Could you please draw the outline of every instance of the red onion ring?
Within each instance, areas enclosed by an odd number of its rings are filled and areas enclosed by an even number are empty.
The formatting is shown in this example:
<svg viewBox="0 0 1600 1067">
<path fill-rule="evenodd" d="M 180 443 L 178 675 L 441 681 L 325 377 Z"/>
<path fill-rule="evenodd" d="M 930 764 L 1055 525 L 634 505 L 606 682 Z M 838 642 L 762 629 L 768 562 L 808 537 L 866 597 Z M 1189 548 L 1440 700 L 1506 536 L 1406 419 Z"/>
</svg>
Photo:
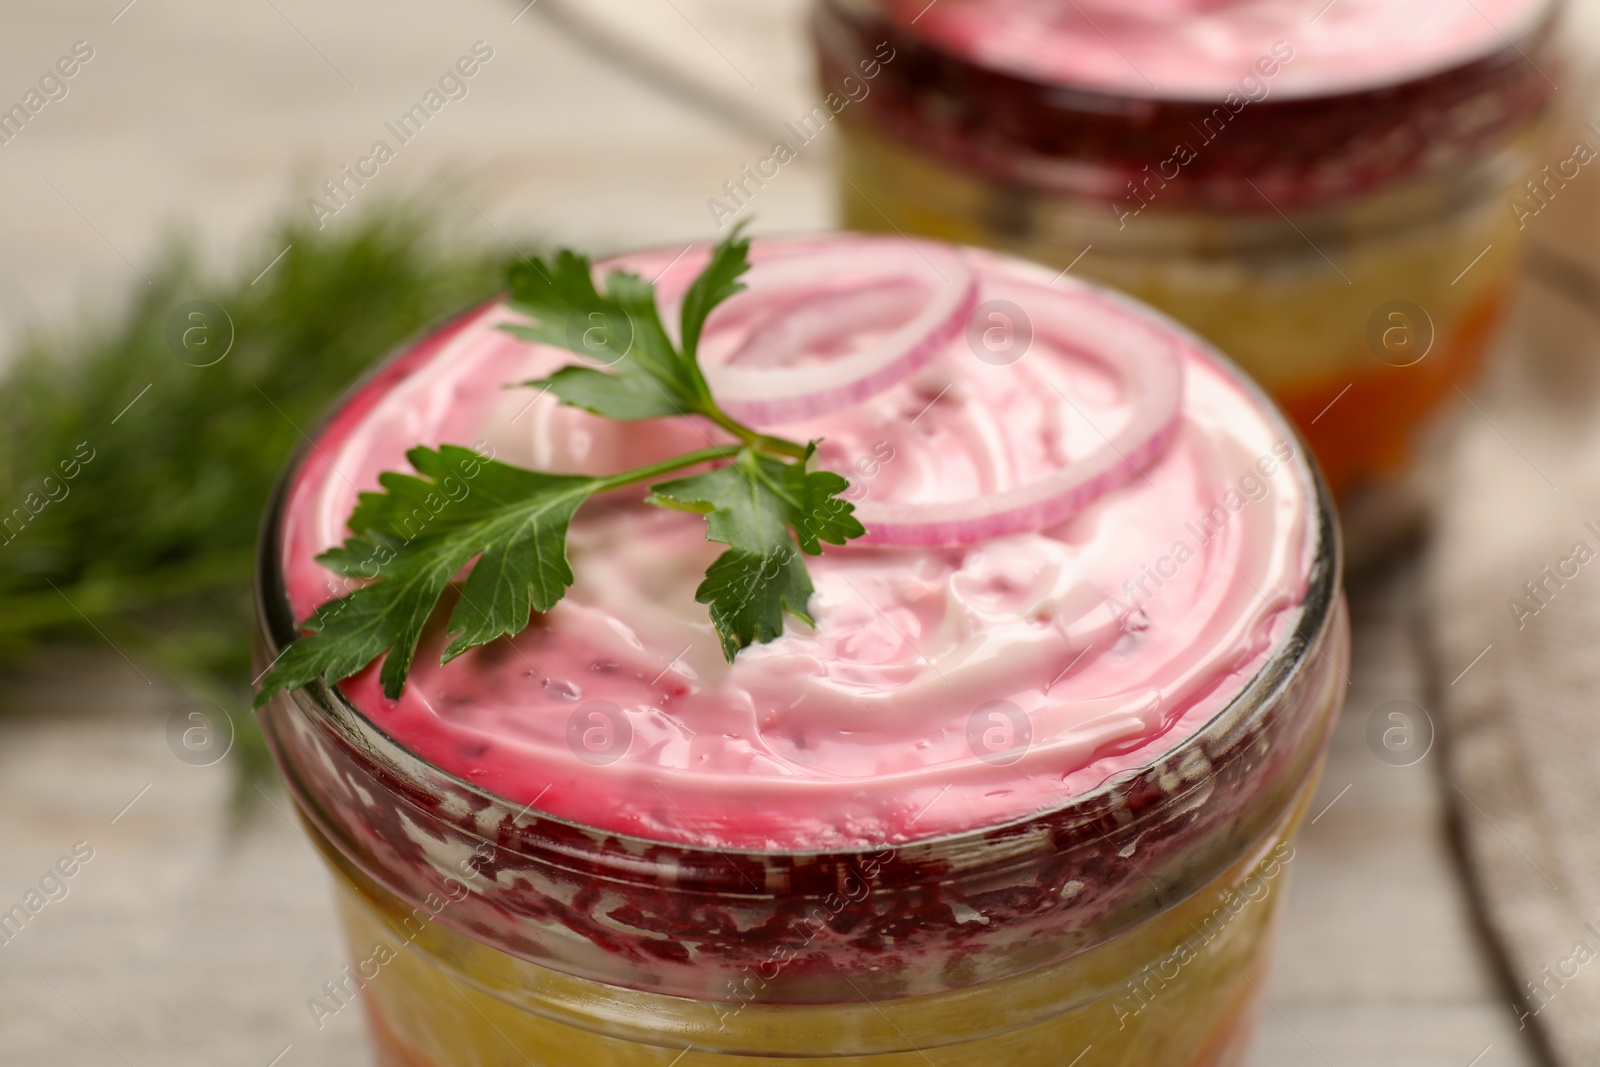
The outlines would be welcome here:
<svg viewBox="0 0 1600 1067">
<path fill-rule="evenodd" d="M 918 310 L 926 297 L 914 287 L 888 283 L 864 289 L 819 292 L 786 307 L 774 309 L 753 326 L 750 332 L 726 358 L 723 365 L 754 369 L 794 366 L 828 348 L 830 341 L 853 338 L 883 323 L 908 321 Z"/>
<path fill-rule="evenodd" d="M 894 313 L 904 301 L 850 300 L 853 294 L 888 291 L 909 281 L 929 293 L 912 315 L 866 348 L 826 361 L 793 362 L 780 366 L 751 366 L 733 362 L 705 367 L 706 378 L 719 404 L 738 420 L 761 426 L 800 421 L 850 407 L 907 378 L 933 358 L 962 331 L 976 304 L 977 283 L 970 265 L 956 249 L 901 241 L 862 239 L 860 243 L 816 254 L 791 256 L 754 265 L 748 276 L 749 288 L 733 300 L 769 300 L 786 292 L 807 294 L 780 320 L 801 343 L 838 334 L 841 325 L 863 332 L 874 310 Z M 819 305 L 838 311 L 842 300 L 852 312 L 849 322 L 816 313 Z M 763 342 L 753 335 L 734 353 L 735 359 Z"/>
<path fill-rule="evenodd" d="M 719 306 L 708 320 L 700 342 L 704 374 L 719 405 L 733 417 L 752 426 L 769 426 L 817 417 L 857 404 L 912 375 L 959 335 L 977 302 L 977 276 L 962 250 L 937 243 L 868 236 L 824 242 L 811 238 L 764 239 L 753 242 L 747 288 Z M 691 246 L 672 259 L 663 251 L 598 263 L 597 275 L 620 269 L 632 270 L 655 283 L 662 317 L 674 333 L 683 294 L 706 260 L 707 248 Z M 804 358 L 828 340 L 867 332 L 876 322 L 888 331 L 869 345 L 829 359 Z M 919 303 L 898 297 L 900 290 L 914 286 L 927 294 Z"/>
<path fill-rule="evenodd" d="M 720 405 L 741 421 L 766 426 L 818 417 L 859 403 L 908 378 L 961 336 L 980 297 L 1009 300 L 1027 310 L 1037 330 L 1044 328 L 1120 376 L 1133 399 L 1133 414 L 1098 450 L 1034 483 L 971 500 L 893 503 L 865 499 L 854 506 L 868 533 L 856 544 L 953 545 L 1042 529 L 1064 521 L 1137 474 L 1167 448 L 1178 429 L 1183 389 L 1182 355 L 1190 336 L 1138 304 L 1108 291 L 1070 281 L 1053 283 L 1050 271 L 1006 257 L 929 242 L 862 236 L 845 243 L 807 238 L 765 239 L 753 243 L 746 290 L 717 307 L 701 337 L 705 374 Z M 710 254 L 704 245 L 626 257 L 598 265 L 597 273 L 630 269 L 655 282 L 663 316 L 673 330 L 683 294 Z M 900 316 L 881 341 L 839 358 L 815 359 L 827 341 L 857 333 Z M 906 319 L 908 285 L 930 293 Z"/>
<path fill-rule="evenodd" d="M 1183 387 L 1182 349 L 1188 336 L 1144 308 L 1106 291 L 1071 283 L 1061 288 L 1007 271 L 1011 276 L 988 275 L 983 282 L 983 299 L 1008 299 L 1026 310 L 1036 331 L 1048 331 L 1068 340 L 1087 357 L 1119 373 L 1132 397 L 1132 416 L 1097 449 L 1080 460 L 1030 484 L 969 500 L 896 503 L 864 500 L 855 505 L 855 514 L 868 531 L 857 543 L 887 545 L 956 545 L 1042 529 L 1066 520 L 1115 487 L 1138 475 L 1170 445 L 1180 423 Z"/>
</svg>

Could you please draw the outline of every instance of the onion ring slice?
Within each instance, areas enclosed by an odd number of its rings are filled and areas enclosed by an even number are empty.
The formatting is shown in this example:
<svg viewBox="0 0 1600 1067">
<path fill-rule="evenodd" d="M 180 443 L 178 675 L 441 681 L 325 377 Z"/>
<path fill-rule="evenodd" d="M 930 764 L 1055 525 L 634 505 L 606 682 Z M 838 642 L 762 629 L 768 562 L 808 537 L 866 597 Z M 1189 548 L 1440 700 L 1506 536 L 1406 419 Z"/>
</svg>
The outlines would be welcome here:
<svg viewBox="0 0 1600 1067">
<path fill-rule="evenodd" d="M 941 243 L 869 236 L 822 242 L 814 238 L 760 239 L 753 242 L 745 289 L 718 306 L 707 321 L 698 349 L 702 368 L 715 400 L 731 416 L 750 425 L 766 427 L 825 415 L 857 404 L 911 376 L 961 333 L 977 301 L 977 274 L 964 251 Z M 709 249 L 690 247 L 663 264 L 664 251 L 598 263 L 597 275 L 625 268 L 654 279 L 662 318 L 674 335 L 684 293 L 705 262 Z M 852 336 L 870 339 L 843 353 L 819 351 Z"/>
<path fill-rule="evenodd" d="M 1180 424 L 1183 390 L 1183 351 L 1189 336 L 1137 304 L 1097 288 L 1077 284 L 1064 288 L 1022 277 L 989 275 L 983 282 L 983 299 L 1006 299 L 1025 309 L 1037 330 L 1047 327 L 1089 358 L 1118 373 L 1132 399 L 1132 415 L 1104 443 L 1081 459 L 1031 483 L 982 497 L 953 501 L 886 502 L 867 499 L 855 504 L 855 514 L 868 530 L 858 544 L 937 546 L 963 544 L 1043 529 L 1066 520 L 1114 488 L 1138 475 L 1169 446 Z"/>
</svg>

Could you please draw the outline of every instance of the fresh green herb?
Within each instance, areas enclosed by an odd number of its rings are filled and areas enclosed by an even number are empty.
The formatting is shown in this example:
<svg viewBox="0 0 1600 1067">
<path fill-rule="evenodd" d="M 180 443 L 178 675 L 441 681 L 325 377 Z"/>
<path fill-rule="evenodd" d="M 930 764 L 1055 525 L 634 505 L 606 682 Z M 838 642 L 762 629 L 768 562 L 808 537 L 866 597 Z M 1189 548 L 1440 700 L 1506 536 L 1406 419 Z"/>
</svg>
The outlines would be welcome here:
<svg viewBox="0 0 1600 1067">
<path fill-rule="evenodd" d="M 802 559 L 794 552 L 791 529 L 805 554 L 821 554 L 819 540 L 838 545 L 865 532 L 852 514 L 853 506 L 837 496 L 849 486 L 843 477 L 827 471 L 807 471 L 804 462 L 785 462 L 753 448 L 741 449 L 730 466 L 653 487 L 649 500 L 658 505 L 707 514 L 708 538 L 730 546 L 707 570 L 707 577 L 697 590 L 697 601 L 708 605 L 727 658 L 731 661 L 739 649 L 757 641 L 770 642 L 781 634 L 785 610 L 811 623 L 807 610 L 813 587 Z"/>
<path fill-rule="evenodd" d="M 251 563 L 263 505 L 283 463 L 342 389 L 375 360 L 445 315 L 494 295 L 510 257 L 450 238 L 454 218 L 427 204 L 385 205 L 319 230 L 298 211 L 251 242 L 236 271 L 217 271 L 181 243 L 148 265 L 113 318 L 90 309 L 71 330 L 37 328 L 14 340 L 0 391 L 0 516 L 11 520 L 0 534 L 0 672 L 26 678 L 38 665 L 41 646 L 66 639 L 103 650 L 137 686 L 145 683 L 106 644 L 112 641 L 151 681 L 176 681 L 188 699 L 204 699 L 236 712 L 248 705 L 251 679 Z M 232 324 L 233 348 L 215 364 L 174 350 L 169 339 L 175 308 L 202 299 L 221 307 Z M 235 713 L 235 764 L 247 796 L 268 762 L 253 716 Z M 0 705 L 28 707 L 14 690 Z"/>
<path fill-rule="evenodd" d="M 502 636 L 514 636 L 563 597 L 574 578 L 566 557 L 567 526 L 581 505 L 597 493 L 657 479 L 672 472 L 716 463 L 711 470 L 652 486 L 647 503 L 707 516 L 708 539 L 727 545 L 697 590 L 696 600 L 707 605 L 729 661 L 743 648 L 781 635 L 786 612 L 805 620 L 813 587 L 801 554 L 819 555 L 822 542 L 841 545 L 865 532 L 840 494 L 849 486 L 838 474 L 808 469 L 817 442 L 800 443 L 762 434 L 726 414 L 712 395 L 695 355 L 706 320 L 716 305 L 743 289 L 749 242 L 737 232 L 719 245 L 683 300 L 679 345 L 674 345 L 660 319 L 653 285 L 630 273 L 612 273 L 598 290 L 587 258 L 563 251 L 550 262 L 527 260 L 511 267 L 509 303 L 535 323 L 506 329 L 529 340 L 570 349 L 589 360 L 528 384 L 549 391 L 563 403 L 618 421 L 701 415 L 735 440 L 604 477 L 548 474 L 485 459 L 458 445 L 407 453 L 417 474 L 384 473 L 381 492 L 363 493 L 348 523 L 352 537 L 318 559 L 348 579 L 367 582 L 322 606 L 301 624 L 309 633 L 289 646 L 263 681 L 261 696 L 321 679 L 334 683 L 384 656 L 380 679 L 389 698 L 399 698 L 427 622 L 456 574 L 476 557 L 447 623 L 442 663 Z M 424 529 L 407 531 L 405 523 L 453 474 L 470 470 L 473 490 L 440 510 Z"/>
</svg>

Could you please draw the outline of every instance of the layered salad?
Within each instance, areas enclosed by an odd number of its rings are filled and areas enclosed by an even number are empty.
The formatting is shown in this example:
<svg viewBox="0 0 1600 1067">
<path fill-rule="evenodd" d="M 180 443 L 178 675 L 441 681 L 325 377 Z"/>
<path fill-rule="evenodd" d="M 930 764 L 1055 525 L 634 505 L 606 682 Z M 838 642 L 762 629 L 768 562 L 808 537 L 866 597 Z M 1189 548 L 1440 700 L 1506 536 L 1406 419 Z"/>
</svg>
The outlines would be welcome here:
<svg viewBox="0 0 1600 1067">
<path fill-rule="evenodd" d="M 997 254 L 916 239 L 844 235 L 745 241 L 746 267 L 703 317 L 708 282 L 727 266 L 730 242 L 627 254 L 591 268 L 600 293 L 647 292 L 673 351 L 692 352 L 715 408 L 655 416 L 649 392 L 596 396 L 663 351 L 638 313 L 627 327 L 578 309 L 556 329 L 555 297 L 577 262 L 534 263 L 538 300 L 509 297 L 465 313 L 398 356 L 344 401 L 288 475 L 268 531 L 264 654 L 275 663 L 388 624 L 370 591 L 414 580 L 405 562 L 507 504 L 513 484 L 597 486 L 570 515 L 560 558 L 541 542 L 525 569 L 496 543 L 436 565 L 439 609 L 415 612 L 408 674 L 387 669 L 405 646 L 278 691 L 267 708 L 268 732 L 307 822 L 335 870 L 356 959 L 387 957 L 360 989 L 388 1064 L 607 1063 L 993 1063 L 1098 1065 L 1230 1064 L 1241 1048 L 1266 960 L 1275 898 L 1343 682 L 1336 546 L 1322 488 L 1298 438 L 1260 393 L 1204 342 L 1140 304 L 1092 284 Z M 776 507 L 782 543 L 730 584 L 718 575 Z M 521 587 L 520 625 L 463 650 L 464 631 Z M 736 619 L 764 598 L 781 599 L 781 627 L 740 631 Z M 548 608 L 529 610 L 546 578 L 568 582 Z M 661 469 L 646 493 L 617 472 Z"/>
</svg>

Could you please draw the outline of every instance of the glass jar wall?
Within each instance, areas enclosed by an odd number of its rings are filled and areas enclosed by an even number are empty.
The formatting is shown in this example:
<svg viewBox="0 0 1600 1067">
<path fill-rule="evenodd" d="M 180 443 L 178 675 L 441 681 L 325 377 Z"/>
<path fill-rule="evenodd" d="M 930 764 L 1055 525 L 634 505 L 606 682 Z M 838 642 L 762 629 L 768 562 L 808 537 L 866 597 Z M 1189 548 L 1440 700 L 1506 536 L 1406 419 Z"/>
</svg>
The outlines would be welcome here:
<svg viewBox="0 0 1600 1067">
<path fill-rule="evenodd" d="M 304 823 L 332 870 L 351 963 L 322 993 L 328 1013 L 361 1002 L 383 1067 L 592 1063 L 629 1067 L 799 1063 L 1042 1067 L 1076 1061 L 1078 1067 L 1227 1067 L 1242 1062 L 1271 952 L 1278 905 L 1294 863 L 1293 837 L 1314 791 L 1343 694 L 1348 648 L 1332 504 L 1321 496 L 1315 571 L 1292 634 L 1224 712 L 1160 760 L 1036 816 L 992 828 L 870 850 L 807 853 L 757 852 L 654 842 L 578 825 L 499 798 L 440 770 L 397 744 L 337 691 L 319 685 L 275 695 L 263 710 L 266 734 Z M 274 532 L 263 542 L 259 658 L 269 662 L 294 634 Z"/>
</svg>

